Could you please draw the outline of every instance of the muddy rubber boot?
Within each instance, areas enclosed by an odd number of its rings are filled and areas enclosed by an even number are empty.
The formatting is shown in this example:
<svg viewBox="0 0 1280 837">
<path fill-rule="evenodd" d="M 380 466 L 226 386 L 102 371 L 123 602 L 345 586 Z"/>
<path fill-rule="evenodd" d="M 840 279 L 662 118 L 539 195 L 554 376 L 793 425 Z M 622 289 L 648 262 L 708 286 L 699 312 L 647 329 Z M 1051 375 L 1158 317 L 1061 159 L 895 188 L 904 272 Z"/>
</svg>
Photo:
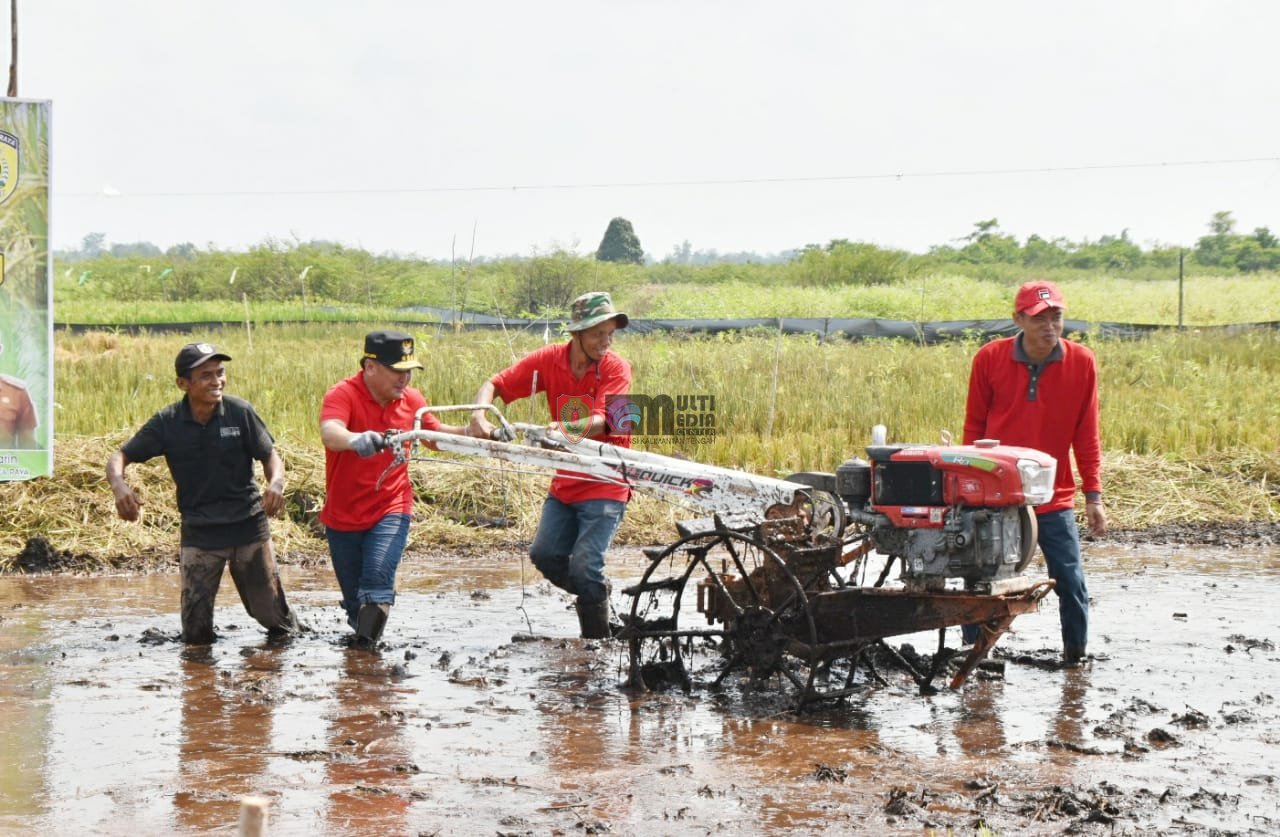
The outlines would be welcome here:
<svg viewBox="0 0 1280 837">
<path fill-rule="evenodd" d="M 602 639 L 611 637 L 611 632 L 608 620 L 609 610 L 608 601 L 604 600 L 594 603 L 583 603 L 580 599 L 575 602 L 575 606 L 579 620 L 582 639 Z"/>
<path fill-rule="evenodd" d="M 269 642 L 276 643 L 285 643 L 297 636 L 302 632 L 302 628 L 294 613 L 290 611 L 287 619 L 284 624 L 274 625 L 267 629 L 267 638 Z"/>
<path fill-rule="evenodd" d="M 1087 660 L 1087 652 L 1085 646 L 1077 646 L 1069 645 L 1064 648 L 1063 659 L 1063 666 L 1072 668 L 1082 666 Z"/>
<path fill-rule="evenodd" d="M 383 632 L 389 613 L 390 605 L 383 603 L 366 603 L 359 610 L 356 622 L 356 646 L 363 648 L 372 648 L 376 646 Z"/>
</svg>

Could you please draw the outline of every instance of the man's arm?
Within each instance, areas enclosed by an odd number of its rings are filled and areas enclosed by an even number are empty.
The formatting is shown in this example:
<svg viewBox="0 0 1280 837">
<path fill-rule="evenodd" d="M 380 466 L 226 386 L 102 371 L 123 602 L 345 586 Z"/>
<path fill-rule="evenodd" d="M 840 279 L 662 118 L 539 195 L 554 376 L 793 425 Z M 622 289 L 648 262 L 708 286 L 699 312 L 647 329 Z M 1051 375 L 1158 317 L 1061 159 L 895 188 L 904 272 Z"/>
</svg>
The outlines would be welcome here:
<svg viewBox="0 0 1280 837">
<path fill-rule="evenodd" d="M 632 375 L 630 364 L 618 356 L 611 354 L 601 364 L 601 379 L 595 393 L 591 418 L 585 434 L 586 438 L 599 439 L 608 435 L 610 431 L 607 410 L 610 398 L 627 395 L 630 390 Z M 625 430 L 618 435 L 627 435 Z"/>
<path fill-rule="evenodd" d="M 444 433 L 463 436 L 467 436 L 471 435 L 470 426 L 447 425 L 442 423 L 433 429 L 434 431 Z M 433 450 L 440 450 L 436 442 L 425 442 L 424 444 L 429 448 Z"/>
<path fill-rule="evenodd" d="M 29 394 L 24 390 L 22 394 L 23 406 L 14 427 L 14 439 L 16 447 L 22 449 L 33 449 L 38 447 L 34 432 L 38 424 L 34 406 Z"/>
<path fill-rule="evenodd" d="M 606 415 L 593 414 L 590 420 L 584 436 L 586 438 L 598 440 L 608 434 L 608 423 Z M 558 423 L 555 427 L 559 429 Z"/>
<path fill-rule="evenodd" d="M 141 508 L 144 502 L 124 479 L 124 469 L 130 463 L 124 452 L 118 450 L 110 455 L 106 464 L 106 478 L 115 498 L 115 506 L 119 517 L 128 521 L 136 521 L 139 517 Z"/>
<path fill-rule="evenodd" d="M 268 458 L 263 461 L 264 478 L 267 484 L 262 493 L 263 507 L 265 513 L 273 518 L 283 511 L 285 505 L 283 492 L 284 488 L 285 470 L 284 463 L 277 451 L 273 448 Z"/>
<path fill-rule="evenodd" d="M 478 409 L 473 411 L 467 429 L 470 435 L 480 438 L 489 439 L 496 426 L 487 420 L 485 409 Z M 481 386 L 473 399 L 472 403 L 480 405 L 491 405 L 496 394 L 496 388 L 491 378 Z"/>
<path fill-rule="evenodd" d="M 1084 399 L 1076 432 L 1072 445 L 1074 457 L 1086 499 L 1086 518 L 1090 534 L 1094 537 L 1100 537 L 1105 534 L 1107 525 L 1105 509 L 1102 502 L 1100 416 L 1098 385 L 1098 372 L 1096 359 L 1090 356 L 1082 391 Z"/>
<path fill-rule="evenodd" d="M 1100 498 L 1095 501 L 1086 500 L 1086 518 L 1090 535 L 1096 538 L 1105 535 L 1107 528 L 1107 521 L 1105 509 Z"/>
<path fill-rule="evenodd" d="M 334 452 L 356 451 L 355 441 L 365 435 L 361 433 L 355 433 L 347 429 L 346 423 L 339 419 L 325 419 L 320 425 L 321 439 L 324 447 Z"/>
</svg>

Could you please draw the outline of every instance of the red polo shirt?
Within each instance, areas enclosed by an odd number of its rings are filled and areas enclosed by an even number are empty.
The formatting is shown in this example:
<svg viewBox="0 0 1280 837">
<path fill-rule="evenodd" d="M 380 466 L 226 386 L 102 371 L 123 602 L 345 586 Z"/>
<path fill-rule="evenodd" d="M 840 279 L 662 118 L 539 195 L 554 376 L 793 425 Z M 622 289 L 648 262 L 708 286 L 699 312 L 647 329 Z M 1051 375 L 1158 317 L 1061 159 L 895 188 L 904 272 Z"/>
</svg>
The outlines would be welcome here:
<svg viewBox="0 0 1280 837">
<path fill-rule="evenodd" d="M 576 404 L 569 399 L 578 399 L 591 416 L 606 416 L 607 396 L 628 394 L 632 375 L 629 363 L 613 352 L 607 352 L 597 364 L 592 364 L 581 378 L 575 377 L 570 366 L 570 342 L 546 346 L 532 352 L 491 379 L 498 397 L 507 403 L 545 391 L 552 420 L 559 420 L 561 408 L 572 409 Z M 561 502 L 571 503 L 594 499 L 611 499 L 627 502 L 631 491 L 625 486 L 599 482 L 589 475 L 568 471 L 557 471 L 550 485 L 550 494 Z M 630 435 L 609 433 L 598 441 L 630 448 Z"/>
<path fill-rule="evenodd" d="M 1037 514 L 1073 508 L 1076 485 L 1070 463 L 1073 452 L 1084 492 L 1101 491 L 1101 448 L 1099 428 L 1098 372 L 1095 356 L 1088 348 L 1068 340 L 1059 340 L 1060 350 L 1041 365 L 1036 376 L 1014 337 L 999 339 L 986 344 L 974 355 L 968 392 L 964 428 L 964 443 L 971 444 L 979 438 L 996 439 L 1005 444 L 1029 447 L 1050 454 L 1058 460 L 1053 500 L 1036 508 Z"/>
<path fill-rule="evenodd" d="M 319 519 L 324 525 L 340 531 L 359 531 L 369 529 L 385 516 L 394 513 L 411 513 L 414 497 L 406 463 L 386 474 L 379 487 L 377 483 L 393 460 L 392 451 L 385 450 L 363 459 L 353 451 L 334 452 L 326 448 L 326 500 Z M 382 406 L 372 396 L 359 372 L 331 387 L 323 399 L 320 421 L 339 420 L 352 432 L 397 430 L 404 431 L 413 429 L 414 413 L 428 404 L 421 392 L 407 387 L 403 397 Z M 425 413 L 422 420 L 422 430 L 438 430 L 442 425 L 433 413 Z"/>
</svg>

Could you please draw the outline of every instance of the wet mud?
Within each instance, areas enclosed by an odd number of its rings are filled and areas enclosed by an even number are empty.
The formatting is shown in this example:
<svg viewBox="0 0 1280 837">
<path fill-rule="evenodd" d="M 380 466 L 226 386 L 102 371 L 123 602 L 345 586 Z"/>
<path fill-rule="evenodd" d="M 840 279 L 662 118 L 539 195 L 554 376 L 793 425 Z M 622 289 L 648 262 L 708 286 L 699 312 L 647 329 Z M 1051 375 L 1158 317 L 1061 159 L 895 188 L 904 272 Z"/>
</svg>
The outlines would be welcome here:
<svg viewBox="0 0 1280 837">
<path fill-rule="evenodd" d="M 307 631 L 291 641 L 274 643 L 244 613 L 227 578 L 219 598 L 217 643 L 189 648 L 178 642 L 178 580 L 174 573 L 104 577 L 34 575 L 0 577 L 0 833 L 123 834 L 233 832 L 242 795 L 268 798 L 272 831 L 283 834 L 500 834 L 975 833 L 984 827 L 999 834 L 1272 834 L 1280 832 L 1280 623 L 1280 550 L 1254 540 L 1244 547 L 1093 544 L 1086 549 L 1092 607 L 1091 660 L 1076 669 L 1060 665 L 1055 598 L 1017 620 L 988 663 L 961 690 L 924 695 L 907 674 L 886 661 L 877 667 L 884 681 L 844 701 L 797 714 L 784 684 L 729 680 L 719 689 L 628 691 L 625 643 L 579 640 L 572 603 L 513 554 L 459 553 L 407 556 L 398 599 L 377 652 L 350 649 L 331 574 L 322 567 L 286 566 L 281 574 Z M 644 572 L 644 557 L 627 549 L 610 558 L 616 591 Z M 904 657 L 927 658 L 938 646 L 936 632 L 894 639 Z"/>
</svg>

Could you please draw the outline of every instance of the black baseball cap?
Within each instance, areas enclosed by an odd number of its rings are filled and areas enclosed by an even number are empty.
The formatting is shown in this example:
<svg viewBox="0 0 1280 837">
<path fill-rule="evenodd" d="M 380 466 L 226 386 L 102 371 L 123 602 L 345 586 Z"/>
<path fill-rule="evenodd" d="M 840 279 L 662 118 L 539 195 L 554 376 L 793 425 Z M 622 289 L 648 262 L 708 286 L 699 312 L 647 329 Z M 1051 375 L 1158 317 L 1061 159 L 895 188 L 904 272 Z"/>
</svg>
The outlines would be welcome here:
<svg viewBox="0 0 1280 837">
<path fill-rule="evenodd" d="M 414 338 L 406 333 L 395 331 L 374 331 L 365 336 L 364 357 L 371 358 L 396 371 L 406 371 L 414 369 L 424 369 L 423 365 L 414 357 Z"/>
<path fill-rule="evenodd" d="M 175 370 L 178 376 L 185 376 L 196 367 L 211 359 L 218 359 L 226 361 L 231 360 L 231 356 L 219 351 L 211 344 L 203 342 L 186 344 L 179 352 L 175 361 Z"/>
</svg>

